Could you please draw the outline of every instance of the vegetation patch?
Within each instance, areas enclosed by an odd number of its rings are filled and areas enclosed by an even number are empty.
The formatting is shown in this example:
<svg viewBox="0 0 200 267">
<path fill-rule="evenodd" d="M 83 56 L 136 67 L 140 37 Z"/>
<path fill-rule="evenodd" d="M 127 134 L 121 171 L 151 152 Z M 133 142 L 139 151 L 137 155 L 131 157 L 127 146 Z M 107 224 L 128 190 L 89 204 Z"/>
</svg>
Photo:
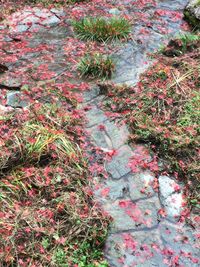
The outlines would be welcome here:
<svg viewBox="0 0 200 267">
<path fill-rule="evenodd" d="M 26 0 L 27 3 L 36 4 L 42 4 L 46 6 L 47 6 L 51 4 L 60 5 L 70 4 L 84 2 L 87 0 L 58 0 L 60 1 L 54 0 Z"/>
<path fill-rule="evenodd" d="M 200 42 L 198 42 L 198 49 L 187 51 L 178 57 L 170 58 L 162 56 L 158 56 L 158 62 L 143 75 L 140 82 L 136 87 L 132 88 L 125 86 L 119 86 L 107 85 L 107 95 L 105 103 L 105 107 L 119 113 L 119 116 L 127 121 L 132 132 L 131 141 L 143 142 L 147 143 L 164 160 L 162 170 L 168 171 L 168 173 L 178 173 L 179 177 L 187 181 L 191 191 L 190 201 L 197 204 L 196 199 L 197 198 L 200 178 L 199 173 L 200 128 L 200 77 L 200 70 L 199 59 L 200 53 L 199 46 Z"/>
<path fill-rule="evenodd" d="M 99 53 L 94 53 L 96 54 L 88 54 L 84 56 L 81 60 L 78 65 L 78 69 L 81 75 L 82 76 L 87 77 L 92 79 L 96 78 L 105 79 L 111 78 L 113 72 L 115 68 L 115 65 L 111 57 L 109 56 L 103 55 Z"/>
<path fill-rule="evenodd" d="M 77 115 L 74 117 L 71 112 L 57 105 L 43 104 L 36 104 L 32 105 L 31 112 L 25 111 L 10 114 L 0 120 L 1 141 L 0 164 L 1 179 L 0 184 L 0 204 L 1 208 L 0 217 L 0 262 L 5 266 L 74 266 L 108 266 L 102 259 L 102 249 L 107 232 L 108 220 L 95 205 L 90 192 L 88 178 L 90 174 L 87 167 L 87 161 L 84 157 L 81 150 L 80 131 L 79 127 L 81 119 Z"/>
<path fill-rule="evenodd" d="M 73 26 L 75 32 L 80 39 L 85 40 L 95 41 L 102 42 L 112 41 L 123 40 L 127 40 L 131 32 L 131 25 L 129 21 L 124 18 L 115 18 L 117 17 L 109 18 L 104 18 L 100 17 L 98 18 L 84 18 L 80 20 L 71 22 Z"/>
<path fill-rule="evenodd" d="M 167 46 L 161 50 L 162 53 L 167 56 L 180 56 L 186 52 L 186 51 L 190 52 L 194 50 L 199 48 L 200 35 L 195 34 L 191 33 L 186 33 L 188 34 L 182 34 L 178 36 L 177 37 L 177 38 L 171 40 Z"/>
</svg>

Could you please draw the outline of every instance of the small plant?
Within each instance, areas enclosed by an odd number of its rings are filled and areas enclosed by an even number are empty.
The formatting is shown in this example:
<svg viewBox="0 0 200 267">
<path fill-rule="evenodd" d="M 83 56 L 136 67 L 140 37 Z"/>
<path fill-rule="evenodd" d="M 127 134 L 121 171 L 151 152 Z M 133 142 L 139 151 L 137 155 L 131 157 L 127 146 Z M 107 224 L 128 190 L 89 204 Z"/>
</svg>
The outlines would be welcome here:
<svg viewBox="0 0 200 267">
<path fill-rule="evenodd" d="M 199 47 L 200 35 L 191 33 L 186 33 L 188 34 L 182 34 L 175 36 L 177 37 L 171 40 L 170 41 L 166 48 L 161 48 L 160 51 L 162 53 L 165 55 L 170 56 L 180 56 L 184 53 L 188 51 L 190 52 Z"/>
<path fill-rule="evenodd" d="M 81 60 L 78 66 L 78 69 L 82 76 L 88 77 L 93 79 L 96 78 L 103 78 L 108 79 L 106 78 L 111 78 L 113 72 L 115 68 L 115 66 L 110 56 L 106 56 L 98 53 L 92 55 L 90 54 L 85 55 Z"/>
<path fill-rule="evenodd" d="M 88 40 L 102 42 L 111 41 L 115 41 L 123 39 L 127 39 L 129 35 L 131 32 L 131 26 L 129 22 L 129 21 L 124 18 L 116 18 L 114 17 L 110 19 L 103 18 L 99 17 L 101 18 L 84 18 L 78 21 L 73 21 L 72 24 L 74 28 L 74 30 L 77 34 L 78 37 L 83 40 Z"/>
</svg>

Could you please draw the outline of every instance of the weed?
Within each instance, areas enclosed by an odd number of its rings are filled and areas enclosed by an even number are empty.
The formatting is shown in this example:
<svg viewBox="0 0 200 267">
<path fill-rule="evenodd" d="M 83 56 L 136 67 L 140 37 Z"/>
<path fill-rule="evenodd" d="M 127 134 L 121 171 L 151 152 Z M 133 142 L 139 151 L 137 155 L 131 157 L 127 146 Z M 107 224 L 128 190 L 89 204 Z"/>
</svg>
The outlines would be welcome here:
<svg viewBox="0 0 200 267">
<path fill-rule="evenodd" d="M 78 66 L 78 69 L 81 75 L 82 76 L 92 78 L 92 79 L 97 78 L 105 78 L 103 79 L 111 78 L 113 72 L 115 68 L 115 66 L 111 57 L 110 56 L 106 56 L 98 53 L 94 54 L 88 54 L 83 57 L 80 62 Z"/>
<path fill-rule="evenodd" d="M 72 24 L 77 35 L 80 39 L 85 40 L 97 41 L 100 42 L 115 41 L 128 38 L 131 31 L 131 26 L 128 20 L 127 20 L 123 18 L 116 18 L 114 17 L 109 19 L 100 17 L 101 18 L 84 18 L 78 21 L 73 21 Z"/>
<path fill-rule="evenodd" d="M 76 260 L 71 255 L 78 255 L 80 262 L 84 262 L 86 267 L 95 262 L 102 263 L 102 247 L 104 243 L 108 221 L 97 208 L 92 200 L 91 195 L 87 193 L 89 173 L 87 167 L 87 161 L 83 156 L 79 145 L 80 141 L 74 126 L 78 127 L 81 121 L 77 117 L 73 118 L 72 114 L 63 107 L 52 104 L 34 104 L 30 113 L 15 114 L 7 120 L 0 121 L 1 139 L 0 165 L 1 179 L 0 184 L 1 226 L 0 249 L 0 262 L 6 266 L 18 266 L 21 261 L 25 267 L 31 264 L 46 266 L 53 265 L 63 267 L 69 267 Z"/>
<path fill-rule="evenodd" d="M 160 49 L 160 53 L 161 51 L 164 55 L 171 56 L 179 56 L 183 54 L 187 51 L 191 51 L 199 48 L 200 35 L 199 34 L 187 33 L 185 34 L 180 34 L 175 38 L 170 41 L 167 47 L 164 47 Z"/>
</svg>

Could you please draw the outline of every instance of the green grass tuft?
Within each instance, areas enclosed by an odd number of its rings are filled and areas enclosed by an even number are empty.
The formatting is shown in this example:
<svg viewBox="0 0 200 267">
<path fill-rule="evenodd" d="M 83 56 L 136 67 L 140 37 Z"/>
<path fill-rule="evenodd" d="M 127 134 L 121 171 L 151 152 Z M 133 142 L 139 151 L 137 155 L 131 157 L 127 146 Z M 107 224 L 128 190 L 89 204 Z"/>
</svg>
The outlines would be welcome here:
<svg viewBox="0 0 200 267">
<path fill-rule="evenodd" d="M 115 41 L 123 39 L 128 39 L 129 35 L 131 32 L 131 26 L 129 22 L 129 21 L 124 18 L 115 18 L 115 17 L 108 19 L 100 17 L 101 18 L 84 18 L 78 21 L 73 21 L 72 24 L 77 35 L 80 39 L 85 40 L 97 41 L 100 42 Z"/>
<path fill-rule="evenodd" d="M 87 77 L 93 79 L 97 78 L 101 78 L 106 79 L 111 78 L 113 72 L 115 68 L 114 62 L 113 61 L 110 56 L 105 56 L 101 54 L 97 53 L 93 55 L 88 54 L 83 57 L 78 65 L 78 69 L 82 77 Z"/>
</svg>

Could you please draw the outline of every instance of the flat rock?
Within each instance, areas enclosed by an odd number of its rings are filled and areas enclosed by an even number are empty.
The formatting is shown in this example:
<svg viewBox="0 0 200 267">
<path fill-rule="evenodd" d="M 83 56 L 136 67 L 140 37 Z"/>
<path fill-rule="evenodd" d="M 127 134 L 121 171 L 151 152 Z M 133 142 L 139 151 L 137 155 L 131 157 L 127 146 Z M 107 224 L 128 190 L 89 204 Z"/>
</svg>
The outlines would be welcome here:
<svg viewBox="0 0 200 267">
<path fill-rule="evenodd" d="M 42 25 L 47 25 L 45 26 L 49 25 L 52 26 L 52 25 L 56 25 L 61 22 L 60 21 L 60 20 L 57 16 L 53 15 L 49 17 L 42 21 L 41 22 Z"/>
<path fill-rule="evenodd" d="M 12 30 L 16 32 L 23 33 L 21 32 L 26 32 L 29 28 L 29 26 L 25 24 L 18 24 L 14 27 L 12 27 Z"/>
<path fill-rule="evenodd" d="M 106 179 L 97 186 L 95 190 L 95 194 L 99 201 L 99 202 L 104 204 L 109 203 L 111 204 L 112 202 L 118 200 L 116 199 L 121 199 L 125 197 L 125 196 L 128 192 L 128 182 L 123 179 L 119 180 L 112 180 L 108 178 L 109 179 Z"/>
<path fill-rule="evenodd" d="M 113 8 L 109 10 L 109 14 L 116 15 L 120 15 L 121 11 L 120 10 L 116 8 Z"/>
<path fill-rule="evenodd" d="M 6 74 L 1 75 L 0 82 L 0 84 L 10 87 L 14 87 L 18 88 L 16 87 L 20 88 L 21 87 L 21 83 L 20 79 L 13 77 L 10 76 L 9 73 L 4 73 Z"/>
<path fill-rule="evenodd" d="M 194 230 L 182 224 L 176 224 L 176 225 L 164 222 L 163 223 L 159 225 L 159 229 L 162 241 L 163 240 L 164 245 L 167 249 L 171 251 L 173 256 L 179 256 L 179 262 L 180 266 L 199 266 L 200 260 L 199 262 L 200 248 L 200 242 L 196 239 Z"/>
<path fill-rule="evenodd" d="M 59 9 L 54 8 L 50 9 L 51 12 L 55 14 L 57 15 L 55 16 L 61 17 L 65 17 L 66 15 L 65 11 L 63 9 Z"/>
<path fill-rule="evenodd" d="M 85 91 L 83 95 L 85 103 L 86 102 L 88 102 L 95 98 L 99 95 L 99 87 L 95 86 L 90 90 L 86 91 Z"/>
<path fill-rule="evenodd" d="M 118 179 L 127 174 L 132 170 L 128 167 L 129 160 L 133 154 L 132 150 L 131 149 L 128 145 L 124 145 L 117 150 L 116 155 L 112 157 L 111 161 L 107 162 L 106 165 L 106 169 L 109 174 L 111 174 L 114 179 Z"/>
<path fill-rule="evenodd" d="M 20 92 L 16 91 L 12 91 L 7 94 L 7 103 L 5 103 L 9 106 L 14 107 L 24 107 L 28 106 L 29 103 L 27 97 L 25 96 Z"/>
<path fill-rule="evenodd" d="M 152 231 L 143 231 L 126 233 L 114 234 L 110 235 L 106 243 L 106 247 L 105 251 L 106 257 L 110 265 L 108 266 L 117 267 L 133 266 L 136 267 L 148 267 L 152 266 L 161 267 L 165 266 L 162 260 L 162 256 L 159 250 L 162 248 L 162 242 L 159 235 L 158 230 Z"/>
<path fill-rule="evenodd" d="M 104 122 L 103 127 L 105 128 L 101 129 L 97 126 L 94 126 L 90 131 L 91 136 L 97 146 L 109 149 L 117 149 L 121 146 L 127 142 L 129 134 L 127 127 L 124 125 L 119 126 L 114 123 L 115 122 L 106 121 Z"/>
<path fill-rule="evenodd" d="M 154 179 L 154 175 L 151 173 L 147 171 L 146 171 L 135 174 L 130 174 L 127 179 L 128 179 L 129 191 L 130 196 L 131 200 L 137 200 L 142 198 L 149 197 L 153 196 L 155 193 L 152 187 L 152 186 Z"/>
<path fill-rule="evenodd" d="M 154 197 L 146 200 L 141 200 L 135 203 L 134 203 L 129 199 L 122 199 L 111 203 L 107 203 L 102 205 L 104 210 L 113 218 L 113 223 L 111 226 L 111 231 L 114 232 L 131 230 L 148 229 L 155 227 L 158 225 L 157 213 L 160 208 L 160 205 L 158 199 Z"/>
<path fill-rule="evenodd" d="M 169 219 L 176 220 L 178 219 L 180 215 L 183 208 L 182 209 L 183 199 L 181 190 L 181 186 L 174 181 L 173 179 L 168 176 L 161 176 L 158 178 L 159 182 L 160 199 L 163 206 L 167 214 L 167 216 Z"/>
<path fill-rule="evenodd" d="M 103 111 L 95 106 L 93 105 L 92 104 L 90 111 L 89 109 L 86 113 L 86 117 L 88 121 L 87 126 L 88 128 L 96 125 L 101 124 L 105 121 L 107 120 L 107 118 Z"/>
<path fill-rule="evenodd" d="M 29 15 L 25 18 L 20 21 L 20 24 L 33 24 L 40 23 L 41 22 L 41 18 L 34 15 L 35 14 L 31 14 Z"/>
</svg>

